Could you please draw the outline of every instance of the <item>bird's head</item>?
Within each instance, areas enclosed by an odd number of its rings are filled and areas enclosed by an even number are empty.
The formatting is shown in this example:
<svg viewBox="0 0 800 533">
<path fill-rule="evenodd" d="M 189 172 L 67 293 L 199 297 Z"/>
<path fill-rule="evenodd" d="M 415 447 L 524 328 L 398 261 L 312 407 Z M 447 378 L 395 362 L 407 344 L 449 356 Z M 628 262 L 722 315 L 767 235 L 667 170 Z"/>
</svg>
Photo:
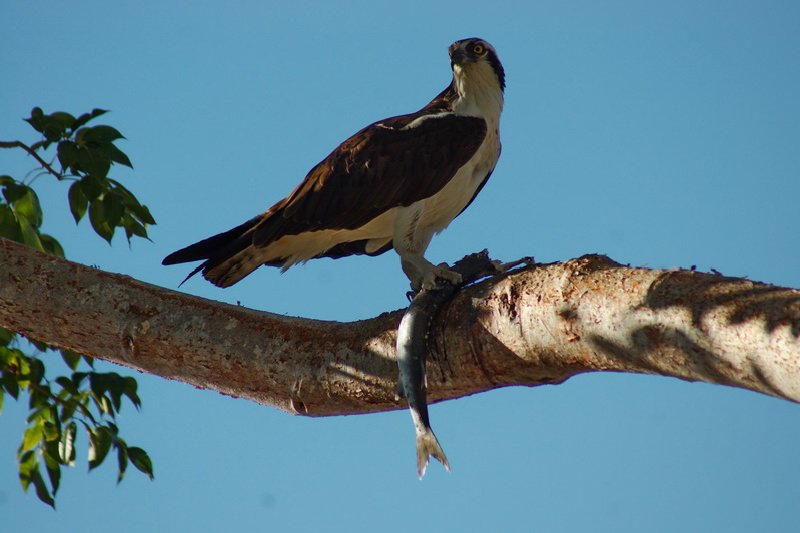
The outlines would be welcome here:
<svg viewBox="0 0 800 533">
<path fill-rule="evenodd" d="M 502 92 L 505 88 L 505 73 L 502 65 L 493 46 L 483 39 L 477 38 L 469 38 L 454 42 L 449 48 L 449 53 L 454 74 L 457 78 L 461 76 L 479 79 L 488 77 L 497 83 Z"/>
</svg>

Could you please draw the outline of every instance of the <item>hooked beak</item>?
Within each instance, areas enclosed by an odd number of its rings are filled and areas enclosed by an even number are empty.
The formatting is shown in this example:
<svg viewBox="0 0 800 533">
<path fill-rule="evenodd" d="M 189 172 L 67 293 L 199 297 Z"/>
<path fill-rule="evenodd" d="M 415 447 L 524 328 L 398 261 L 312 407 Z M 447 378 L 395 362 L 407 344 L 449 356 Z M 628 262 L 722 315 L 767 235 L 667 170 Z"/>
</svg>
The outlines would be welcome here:
<svg viewBox="0 0 800 533">
<path fill-rule="evenodd" d="M 466 63 L 469 59 L 463 47 L 458 45 L 458 43 L 455 43 L 449 47 L 449 54 L 451 59 L 451 63 L 460 65 Z"/>
</svg>

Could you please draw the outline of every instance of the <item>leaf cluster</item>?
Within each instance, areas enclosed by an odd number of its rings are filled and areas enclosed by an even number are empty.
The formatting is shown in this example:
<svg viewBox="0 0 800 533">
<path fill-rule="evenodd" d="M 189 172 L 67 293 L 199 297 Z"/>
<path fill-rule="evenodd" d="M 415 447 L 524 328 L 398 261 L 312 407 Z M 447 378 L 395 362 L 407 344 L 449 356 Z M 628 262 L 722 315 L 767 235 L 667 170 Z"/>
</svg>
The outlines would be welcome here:
<svg viewBox="0 0 800 533">
<path fill-rule="evenodd" d="M 40 107 L 34 107 L 29 118 L 25 119 L 43 138 L 29 146 L 18 141 L 13 144 L 26 150 L 40 162 L 44 171 L 63 181 L 72 181 L 68 194 L 69 206 L 76 223 L 88 212 L 91 225 L 95 232 L 110 244 L 117 228 L 122 228 L 129 243 L 133 236 L 147 238 L 147 226 L 154 225 L 155 221 L 148 209 L 122 184 L 108 175 L 113 165 L 133 166 L 129 158 L 115 143 L 125 137 L 115 128 L 108 125 L 89 126 L 88 123 L 105 114 L 106 110 L 96 109 L 77 117 L 62 111 L 46 114 Z M 60 170 L 56 170 L 44 157 L 54 145 Z M 26 239 L 24 222 L 19 222 L 20 228 L 17 232 L 20 242 L 35 246 L 34 238 Z M 13 187 L 27 187 L 8 176 L 3 176 L 4 181 Z M 41 224 L 41 211 L 39 207 L 37 221 Z"/>
<path fill-rule="evenodd" d="M 153 478 L 153 466 L 148 454 L 141 448 L 128 445 L 121 436 L 116 418 L 126 398 L 137 409 L 141 406 L 136 379 L 112 372 L 104 373 L 93 371 L 93 359 L 66 351 L 60 351 L 62 360 L 73 373 L 50 380 L 45 376 L 45 366 L 40 358 L 27 355 L 18 347 L 15 335 L 0 327 L 0 412 L 5 394 L 17 400 L 24 391 L 28 396 L 29 414 L 27 418 L 27 426 L 18 450 L 19 476 L 23 488 L 27 491 L 32 484 L 40 500 L 53 507 L 60 484 L 62 466 L 74 466 L 76 457 L 76 441 L 79 427 L 84 430 L 88 438 L 88 460 L 89 470 L 96 468 L 107 458 L 112 448 L 117 452 L 118 483 L 123 479 L 129 463 L 148 476 Z M 38 350 L 49 350 L 47 346 L 40 343 L 32 343 Z M 89 371 L 77 371 L 82 362 L 89 367 Z M 47 482 L 42 473 L 43 466 L 47 476 Z"/>
<path fill-rule="evenodd" d="M 75 465 L 78 429 L 83 429 L 88 437 L 88 465 L 90 471 L 102 464 L 113 449 L 117 458 L 118 483 L 122 480 L 130 463 L 149 477 L 153 478 L 153 465 L 145 449 L 129 445 L 120 435 L 117 417 L 125 398 L 138 409 L 141 404 L 135 379 L 112 372 L 95 372 L 92 358 L 49 347 L 45 344 L 28 339 L 24 343 L 16 333 L 0 328 L 0 414 L 6 395 L 16 400 L 27 393 L 29 410 L 26 429 L 18 450 L 19 476 L 24 491 L 33 486 L 39 499 L 53 508 L 60 485 L 62 467 Z M 156 224 L 148 209 L 122 184 L 107 175 L 114 164 L 132 167 L 131 159 L 114 144 L 125 137 L 116 129 L 106 125 L 86 125 L 107 112 L 98 108 L 77 117 L 65 112 L 45 113 L 37 106 L 26 121 L 41 135 L 41 139 L 29 145 L 20 141 L 0 142 L 0 148 L 21 148 L 40 164 L 38 175 L 51 175 L 60 181 L 72 181 L 67 195 L 71 212 L 77 224 L 87 213 L 94 232 L 110 243 L 117 228 L 123 228 L 129 244 L 133 236 L 147 238 L 147 225 Z M 20 242 L 44 252 L 64 257 L 64 250 L 55 238 L 41 231 L 44 215 L 33 183 L 0 174 L 0 236 Z M 49 380 L 41 354 L 59 352 L 68 372 Z M 54 145 L 55 154 L 48 163 L 48 152 Z M 52 167 L 57 157 L 60 171 Z"/>
<path fill-rule="evenodd" d="M 0 200 L 0 236 L 22 243 L 44 252 L 63 257 L 65 252 L 57 240 L 50 235 L 41 232 L 43 217 L 41 206 L 36 192 L 29 186 L 19 182 L 10 176 L 0 174 L 0 187 L 2 191 L 2 200 Z"/>
</svg>

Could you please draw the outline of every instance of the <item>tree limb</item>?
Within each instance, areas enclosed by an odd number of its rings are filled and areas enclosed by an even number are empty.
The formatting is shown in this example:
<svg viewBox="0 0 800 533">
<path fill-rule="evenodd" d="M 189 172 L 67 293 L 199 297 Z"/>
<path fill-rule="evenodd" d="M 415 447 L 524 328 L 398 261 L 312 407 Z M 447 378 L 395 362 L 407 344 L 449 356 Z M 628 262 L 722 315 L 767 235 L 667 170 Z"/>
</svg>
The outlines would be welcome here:
<svg viewBox="0 0 800 533">
<path fill-rule="evenodd" d="M 64 178 L 64 175 L 58 172 L 47 162 L 31 147 L 17 140 L 15 141 L 0 141 L 0 148 L 21 148 L 36 159 L 39 164 L 48 172 L 60 180 Z"/>
<path fill-rule="evenodd" d="M 744 388 L 800 402 L 800 291 L 745 280 L 682 270 L 653 270 L 625 267 L 603 256 L 586 256 L 564 262 L 527 268 L 461 289 L 442 311 L 433 327 L 433 349 L 428 358 L 428 393 L 430 402 L 450 399 L 509 385 L 531 386 L 558 383 L 586 371 L 614 371 L 647 373 Z M 158 375 L 309 416 L 363 413 L 405 407 L 396 397 L 395 334 L 403 310 L 386 313 L 368 320 L 342 323 L 281 316 L 194 297 L 76 264 L 0 238 L 0 326 L 41 341 Z"/>
</svg>

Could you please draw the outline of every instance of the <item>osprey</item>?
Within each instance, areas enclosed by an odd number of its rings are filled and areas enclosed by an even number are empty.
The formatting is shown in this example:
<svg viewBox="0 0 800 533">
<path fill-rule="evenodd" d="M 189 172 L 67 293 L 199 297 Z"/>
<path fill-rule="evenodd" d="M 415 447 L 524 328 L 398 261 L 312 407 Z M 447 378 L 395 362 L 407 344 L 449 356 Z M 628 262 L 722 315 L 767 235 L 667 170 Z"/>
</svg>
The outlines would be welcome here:
<svg viewBox="0 0 800 533">
<path fill-rule="evenodd" d="M 232 229 L 198 242 L 171 254 L 162 261 L 164 265 L 204 260 L 186 279 L 200 271 L 207 280 L 220 287 L 232 286 L 263 264 L 280 267 L 284 271 L 295 264 L 322 257 L 338 258 L 357 254 L 378 255 L 394 248 L 413 289 L 432 288 L 439 278 L 456 285 L 461 277 L 444 265 L 434 265 L 423 256 L 433 236 L 442 231 L 470 204 L 489 178 L 500 156 L 499 122 L 504 100 L 505 74 L 494 48 L 483 39 L 470 38 L 455 42 L 449 48 L 453 79 L 445 89 L 419 111 L 378 121 L 355 133 L 309 171 L 302 183 L 288 196 L 263 213 Z"/>
</svg>

